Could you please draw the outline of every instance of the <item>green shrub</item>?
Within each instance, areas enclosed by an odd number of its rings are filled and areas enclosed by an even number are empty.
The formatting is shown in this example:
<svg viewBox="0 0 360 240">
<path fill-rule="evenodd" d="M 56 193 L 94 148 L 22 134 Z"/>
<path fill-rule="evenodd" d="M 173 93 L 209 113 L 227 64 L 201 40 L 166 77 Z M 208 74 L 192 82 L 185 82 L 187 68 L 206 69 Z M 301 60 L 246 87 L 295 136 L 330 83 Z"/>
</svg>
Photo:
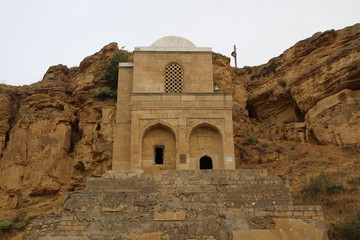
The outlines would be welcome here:
<svg viewBox="0 0 360 240">
<path fill-rule="evenodd" d="M 107 81 L 107 86 L 108 86 L 112 89 L 117 89 L 118 81 L 118 75 L 119 63 L 122 62 L 127 62 L 128 60 L 128 54 L 126 51 L 120 50 L 115 53 L 114 53 L 112 57 L 104 61 L 105 67 L 104 77 Z"/>
<path fill-rule="evenodd" d="M 248 136 L 247 137 L 244 143 L 246 145 L 255 145 L 259 143 L 258 139 L 257 138 L 257 137 L 250 135 Z"/>
<path fill-rule="evenodd" d="M 8 221 L 0 221 L 0 233 L 3 232 L 4 232 L 11 229 L 12 225 L 12 222 Z"/>
<path fill-rule="evenodd" d="M 21 221 L 27 216 L 27 212 L 17 212 L 12 220 L 12 222 L 16 223 Z"/>
<path fill-rule="evenodd" d="M 19 223 L 15 224 L 14 228 L 17 230 L 21 230 L 25 229 L 26 225 L 25 223 Z"/>
<path fill-rule="evenodd" d="M 323 172 L 317 176 L 313 177 L 310 178 L 310 183 L 303 189 L 303 193 L 307 196 L 311 197 L 315 197 L 322 194 L 322 195 L 327 194 L 334 194 L 339 193 L 345 190 L 343 186 L 344 185 L 336 184 L 331 177 L 327 174 Z"/>
<path fill-rule="evenodd" d="M 27 212 L 17 212 L 15 216 L 15 217 L 22 218 L 26 217 L 27 216 Z"/>
<path fill-rule="evenodd" d="M 343 185 L 334 184 L 334 183 L 326 187 L 326 192 L 330 194 L 333 194 L 343 192 L 345 190 Z"/>
<path fill-rule="evenodd" d="M 98 99 L 103 100 L 107 98 L 115 98 L 117 96 L 117 92 L 108 87 L 103 87 L 105 88 L 98 89 L 94 89 L 90 91 L 89 97 L 93 99 Z"/>
<path fill-rule="evenodd" d="M 360 239 L 360 211 L 358 211 L 355 215 L 355 216 L 351 218 L 339 223 L 335 225 L 333 230 L 329 232 L 333 239 L 350 240 L 356 240 Z"/>
</svg>

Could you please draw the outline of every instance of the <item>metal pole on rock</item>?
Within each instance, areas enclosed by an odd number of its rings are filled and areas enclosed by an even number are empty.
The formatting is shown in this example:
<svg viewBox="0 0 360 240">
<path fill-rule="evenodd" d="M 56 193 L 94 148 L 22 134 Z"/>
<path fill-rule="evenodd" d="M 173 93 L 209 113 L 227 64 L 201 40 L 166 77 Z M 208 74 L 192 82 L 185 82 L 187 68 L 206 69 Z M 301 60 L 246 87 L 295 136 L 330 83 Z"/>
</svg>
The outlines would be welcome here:
<svg viewBox="0 0 360 240">
<path fill-rule="evenodd" d="M 237 69 L 237 56 L 236 49 L 236 45 L 234 45 L 234 50 L 231 54 L 234 58 L 235 62 L 235 66 Z"/>
</svg>

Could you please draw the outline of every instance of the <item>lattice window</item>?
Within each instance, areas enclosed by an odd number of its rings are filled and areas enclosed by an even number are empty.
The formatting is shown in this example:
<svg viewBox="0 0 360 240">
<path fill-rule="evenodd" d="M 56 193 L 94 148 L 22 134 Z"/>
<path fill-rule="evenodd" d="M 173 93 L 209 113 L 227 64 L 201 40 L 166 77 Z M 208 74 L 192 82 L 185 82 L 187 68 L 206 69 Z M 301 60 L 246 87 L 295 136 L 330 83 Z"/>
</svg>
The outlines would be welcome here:
<svg viewBox="0 0 360 240">
<path fill-rule="evenodd" d="M 165 84 L 164 88 L 166 93 L 181 93 L 183 89 L 183 72 L 182 68 L 179 64 L 175 63 L 172 63 L 166 66 L 164 76 Z"/>
</svg>

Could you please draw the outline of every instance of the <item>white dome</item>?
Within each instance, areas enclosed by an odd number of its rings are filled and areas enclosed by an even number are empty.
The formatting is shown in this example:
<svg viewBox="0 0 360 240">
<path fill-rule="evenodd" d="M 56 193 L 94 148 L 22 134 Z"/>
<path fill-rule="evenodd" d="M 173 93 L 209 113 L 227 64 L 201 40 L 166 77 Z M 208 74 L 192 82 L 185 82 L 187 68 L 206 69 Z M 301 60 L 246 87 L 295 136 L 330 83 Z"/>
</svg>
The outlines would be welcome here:
<svg viewBox="0 0 360 240">
<path fill-rule="evenodd" d="M 153 43 L 151 46 L 152 47 L 163 47 L 161 48 L 168 47 L 197 47 L 191 41 L 185 38 L 177 36 L 168 36 L 161 38 Z"/>
</svg>

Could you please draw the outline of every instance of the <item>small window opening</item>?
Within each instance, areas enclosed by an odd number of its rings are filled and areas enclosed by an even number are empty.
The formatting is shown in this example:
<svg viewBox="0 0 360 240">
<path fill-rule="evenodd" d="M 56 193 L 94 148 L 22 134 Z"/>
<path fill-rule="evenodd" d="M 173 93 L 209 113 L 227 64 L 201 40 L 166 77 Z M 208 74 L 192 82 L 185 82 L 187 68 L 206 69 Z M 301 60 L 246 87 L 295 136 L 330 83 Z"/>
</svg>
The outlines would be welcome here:
<svg viewBox="0 0 360 240">
<path fill-rule="evenodd" d="M 155 164 L 163 164 L 164 160 L 164 146 L 156 146 L 154 147 L 155 159 Z"/>
<path fill-rule="evenodd" d="M 201 171 L 203 169 L 213 169 L 212 159 L 211 158 L 207 156 L 203 156 L 200 160 L 200 167 Z"/>
</svg>

